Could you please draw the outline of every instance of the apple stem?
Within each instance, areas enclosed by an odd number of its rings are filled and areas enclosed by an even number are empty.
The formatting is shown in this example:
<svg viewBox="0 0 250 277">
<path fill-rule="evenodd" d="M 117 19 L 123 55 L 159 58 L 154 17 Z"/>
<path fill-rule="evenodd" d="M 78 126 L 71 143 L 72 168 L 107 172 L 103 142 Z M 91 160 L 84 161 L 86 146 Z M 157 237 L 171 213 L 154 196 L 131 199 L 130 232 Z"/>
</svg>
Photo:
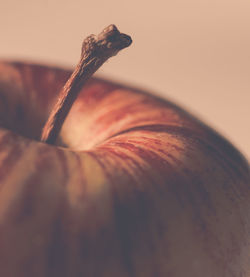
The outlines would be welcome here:
<svg viewBox="0 0 250 277">
<path fill-rule="evenodd" d="M 74 71 L 60 92 L 58 99 L 47 121 L 44 126 L 41 137 L 41 141 L 50 144 L 54 144 L 57 138 L 66 117 L 79 93 L 84 85 L 88 80 L 98 69 L 101 65 L 111 57 L 117 54 L 120 50 L 129 46 L 132 42 L 130 36 L 119 32 L 119 31 L 115 25 L 110 25 L 102 31 L 98 36 L 92 35 L 88 36 L 83 42 L 82 47 L 82 51 L 80 60 Z"/>
</svg>

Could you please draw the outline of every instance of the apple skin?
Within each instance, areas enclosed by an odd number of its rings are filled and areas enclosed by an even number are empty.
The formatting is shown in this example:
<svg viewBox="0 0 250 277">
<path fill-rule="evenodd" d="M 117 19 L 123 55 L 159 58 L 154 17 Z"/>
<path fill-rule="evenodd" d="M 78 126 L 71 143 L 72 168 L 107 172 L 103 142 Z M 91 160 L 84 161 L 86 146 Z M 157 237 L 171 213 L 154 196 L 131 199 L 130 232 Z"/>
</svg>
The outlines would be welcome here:
<svg viewBox="0 0 250 277">
<path fill-rule="evenodd" d="M 250 171 L 248 162 L 232 145 L 210 128 L 176 105 L 141 91 L 93 77 L 81 92 L 65 122 L 56 146 L 51 146 L 38 141 L 41 131 L 59 91 L 71 72 L 53 67 L 14 62 L 0 62 L 0 263 L 0 276 L 11 277 L 47 277 L 51 276 L 74 277 L 223 277 L 250 277 Z"/>
</svg>

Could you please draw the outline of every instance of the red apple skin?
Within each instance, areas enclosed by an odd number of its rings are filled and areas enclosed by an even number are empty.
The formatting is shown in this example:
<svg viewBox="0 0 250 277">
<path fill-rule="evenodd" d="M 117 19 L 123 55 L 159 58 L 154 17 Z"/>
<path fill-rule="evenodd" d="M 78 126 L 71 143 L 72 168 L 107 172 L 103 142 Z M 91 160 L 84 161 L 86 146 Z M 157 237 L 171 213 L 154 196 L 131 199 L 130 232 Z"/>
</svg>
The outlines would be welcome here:
<svg viewBox="0 0 250 277">
<path fill-rule="evenodd" d="M 38 142 L 41 131 L 59 91 L 69 75 L 70 71 L 43 66 L 22 63 L 0 62 L 0 276 L 9 277 L 153 277 L 250 277 L 250 173 L 249 164 L 233 146 L 214 131 L 174 104 L 141 91 L 95 78 L 91 79 L 82 91 L 74 105 L 64 125 L 56 147 Z"/>
</svg>

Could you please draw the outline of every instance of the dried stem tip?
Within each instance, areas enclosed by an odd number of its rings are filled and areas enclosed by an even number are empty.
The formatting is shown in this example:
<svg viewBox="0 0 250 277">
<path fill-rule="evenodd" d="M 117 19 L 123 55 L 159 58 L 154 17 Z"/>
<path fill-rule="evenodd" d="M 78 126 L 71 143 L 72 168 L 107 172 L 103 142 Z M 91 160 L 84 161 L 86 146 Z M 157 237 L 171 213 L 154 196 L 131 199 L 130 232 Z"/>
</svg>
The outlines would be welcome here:
<svg viewBox="0 0 250 277">
<path fill-rule="evenodd" d="M 91 54 L 96 56 L 102 58 L 106 57 L 106 59 L 117 54 L 118 52 L 124 48 L 128 47 L 132 42 L 131 38 L 127 35 L 119 32 L 119 31 L 115 25 L 110 25 L 104 29 L 98 36 L 92 35 L 88 37 L 83 41 L 82 52 L 82 56 Z"/>
<path fill-rule="evenodd" d="M 49 144 L 54 144 L 60 131 L 64 121 L 75 100 L 85 83 L 106 60 L 115 55 L 122 49 L 128 47 L 132 42 L 130 36 L 119 32 L 115 25 L 110 25 L 102 31 L 98 36 L 91 35 L 83 41 L 82 48 L 81 58 L 79 63 L 61 91 L 57 101 L 42 131 L 41 141 L 45 142 Z"/>
</svg>

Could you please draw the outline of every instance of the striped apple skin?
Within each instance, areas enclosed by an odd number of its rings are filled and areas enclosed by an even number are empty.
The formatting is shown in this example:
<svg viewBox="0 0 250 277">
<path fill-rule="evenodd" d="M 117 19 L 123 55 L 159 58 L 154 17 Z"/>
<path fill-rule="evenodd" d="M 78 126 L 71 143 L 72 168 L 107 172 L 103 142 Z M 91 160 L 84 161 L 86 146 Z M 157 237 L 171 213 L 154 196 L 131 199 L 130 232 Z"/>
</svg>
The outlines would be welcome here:
<svg viewBox="0 0 250 277">
<path fill-rule="evenodd" d="M 1 62 L 0 68 L 0 276 L 12 277 L 48 277 L 52 276 L 73 277 L 201 277 L 219 276 L 224 277 L 250 277 L 250 175 L 249 164 L 231 144 L 211 129 L 174 104 L 138 90 L 95 78 L 91 79 L 81 93 L 66 120 L 56 146 L 52 146 L 39 142 L 42 127 L 61 88 L 71 71 L 29 64 Z"/>
</svg>

